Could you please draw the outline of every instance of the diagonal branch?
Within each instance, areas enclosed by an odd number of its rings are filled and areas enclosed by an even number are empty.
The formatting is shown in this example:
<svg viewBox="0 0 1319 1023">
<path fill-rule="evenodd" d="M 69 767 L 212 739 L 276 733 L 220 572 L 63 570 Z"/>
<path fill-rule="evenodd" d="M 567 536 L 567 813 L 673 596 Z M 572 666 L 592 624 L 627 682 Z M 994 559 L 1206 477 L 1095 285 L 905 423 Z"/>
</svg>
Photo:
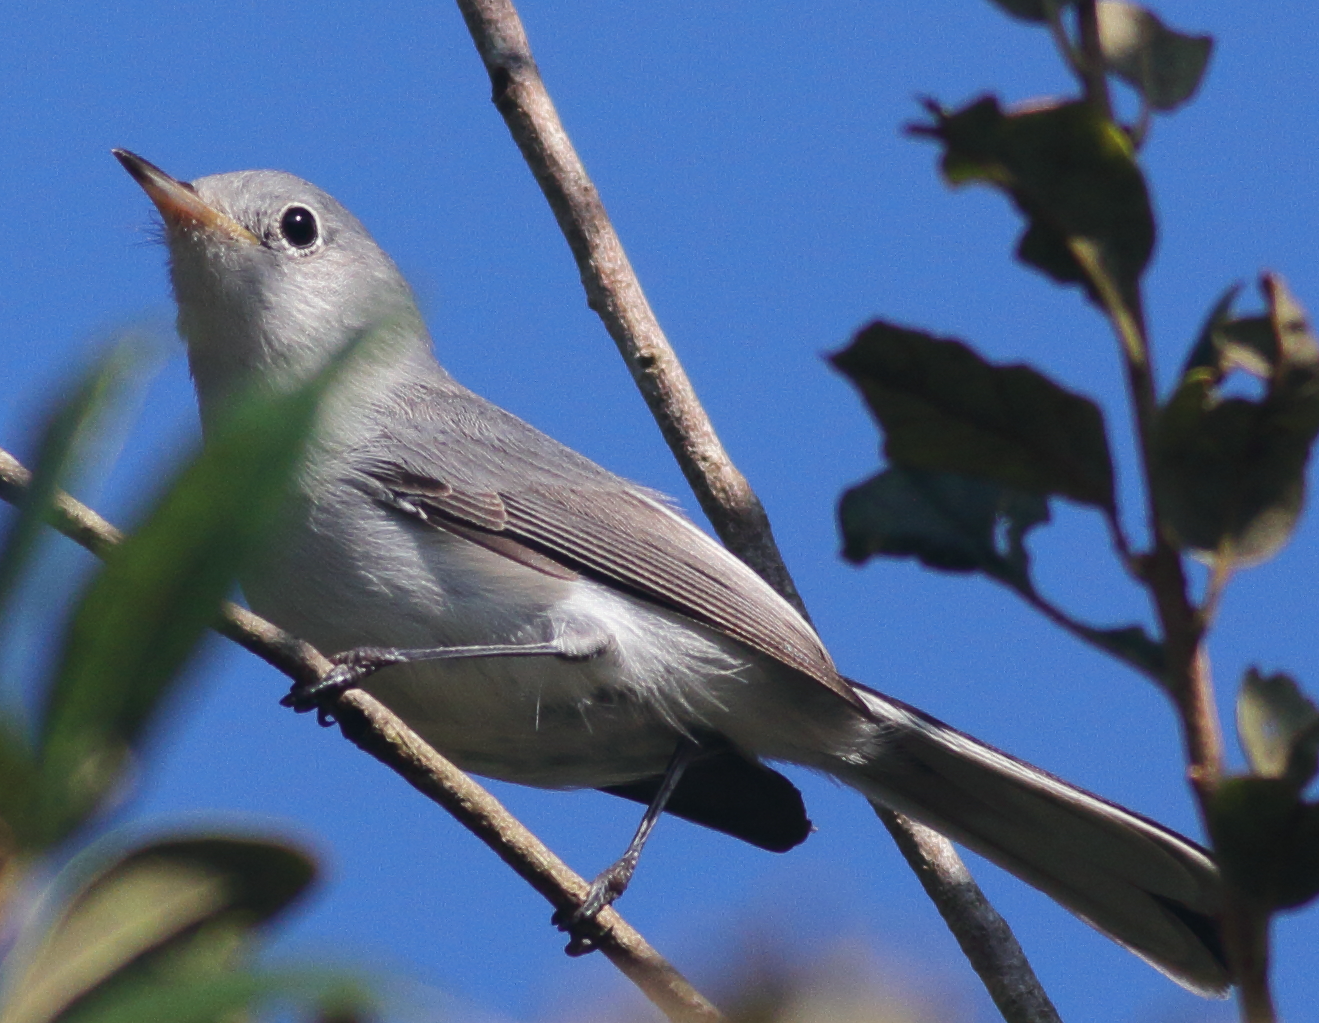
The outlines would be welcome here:
<svg viewBox="0 0 1319 1023">
<path fill-rule="evenodd" d="M 561 123 L 536 66 L 523 26 L 513 5 L 505 0 L 459 0 L 459 6 L 492 82 L 492 98 L 547 199 L 577 263 L 590 307 L 599 315 L 622 356 L 705 513 L 724 543 L 805 615 L 805 609 L 775 545 L 768 517 L 754 492 L 726 454 L 681 365 L 657 321 L 598 194 Z"/>
<path fill-rule="evenodd" d="M 676 459 L 720 539 L 805 616 L 805 608 L 779 552 L 761 503 L 725 452 L 682 367 L 658 323 L 595 188 L 562 125 L 536 65 L 522 23 L 511 0 L 458 0 L 458 4 L 492 83 L 492 99 L 550 205 L 576 261 L 590 307 L 597 312 L 620 351 Z M 1055 1023 L 1058 1017 L 1009 928 L 990 905 L 947 840 L 895 813 L 883 812 L 879 815 L 962 947 L 982 950 L 970 960 L 1008 1023 Z"/>
<path fill-rule="evenodd" d="M 497 854 L 557 910 L 576 910 L 590 887 L 484 789 L 428 745 L 382 704 L 361 690 L 348 690 L 330 709 L 346 737 L 450 813 Z M 612 909 L 607 907 L 597 919 L 603 934 L 591 936 L 603 953 L 671 1020 L 677 1023 L 719 1023 L 725 1018 L 669 963 Z M 313 647 L 238 605 L 225 603 L 216 630 L 258 656 L 295 681 L 314 681 L 324 675 L 333 664 Z M 46 518 L 56 529 L 101 558 L 123 540 L 123 534 L 102 517 L 61 490 L 56 492 Z M 18 504 L 31 483 L 31 473 L 10 454 L 0 449 L 0 500 Z"/>
</svg>

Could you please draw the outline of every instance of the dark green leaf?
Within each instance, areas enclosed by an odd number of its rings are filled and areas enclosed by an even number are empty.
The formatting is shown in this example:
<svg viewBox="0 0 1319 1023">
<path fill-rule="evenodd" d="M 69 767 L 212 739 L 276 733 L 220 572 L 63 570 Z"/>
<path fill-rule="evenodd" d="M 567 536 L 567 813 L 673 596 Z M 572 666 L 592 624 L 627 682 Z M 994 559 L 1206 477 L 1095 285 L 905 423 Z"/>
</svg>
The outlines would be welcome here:
<svg viewBox="0 0 1319 1023">
<path fill-rule="evenodd" d="M 1219 303 L 1191 353 L 1181 383 L 1160 412 L 1156 432 L 1156 482 L 1163 519 L 1183 545 L 1210 558 L 1248 566 L 1274 555 L 1291 535 L 1304 501 L 1304 470 L 1319 427 L 1319 349 L 1305 324 L 1304 315 L 1279 278 L 1265 277 L 1263 287 L 1271 309 L 1267 317 L 1229 318 L 1231 292 Z M 1266 393 L 1260 401 L 1222 396 L 1221 383 L 1235 368 L 1266 378 Z"/>
<path fill-rule="evenodd" d="M 1050 518 L 1046 499 L 1036 495 L 1014 491 L 970 477 L 895 467 L 844 493 L 839 511 L 845 558 L 859 563 L 874 555 L 913 556 L 929 567 L 950 571 L 980 571 L 1019 589 L 1030 590 L 1028 555 L 1023 543 L 1026 532 Z"/>
<path fill-rule="evenodd" d="M 1319 765 L 1319 710 L 1302 692 L 1294 680 L 1285 674 L 1263 676 L 1253 667 L 1248 670 L 1238 698 L 1236 712 L 1238 733 L 1254 774 L 1263 777 L 1289 780 L 1300 793 L 1314 776 Z"/>
<path fill-rule="evenodd" d="M 1288 780 L 1239 776 L 1221 782 L 1210 805 L 1209 824 L 1217 857 L 1226 878 L 1240 891 L 1271 909 L 1297 908 L 1319 894 L 1319 805 L 1303 803 Z"/>
<path fill-rule="evenodd" d="M 1113 502 L 1112 468 L 1102 415 L 1094 402 L 1067 391 L 1028 366 L 992 366 L 962 343 L 876 321 L 858 334 L 850 347 L 832 357 L 833 363 L 859 387 L 885 431 L 885 452 L 894 465 L 981 477 L 1012 489 L 1044 495 L 1058 495 L 1110 510 Z"/>
<path fill-rule="evenodd" d="M 111 1005 L 126 994 L 210 979 L 233 968 L 243 955 L 255 929 L 285 909 L 314 880 L 315 866 L 305 853 L 286 846 L 258 840 L 210 837 L 160 841 L 127 854 L 85 881 L 40 939 L 31 938 L 21 974 L 10 989 L 4 1019 L 39 1022 L 57 1018 L 99 1018 L 92 1007 Z"/>
<path fill-rule="evenodd" d="M 246 403 L 178 476 L 156 504 L 142 527 L 109 555 L 75 610 L 42 722 L 43 813 L 52 841 L 82 822 L 120 777 L 127 755 L 231 589 L 241 563 L 272 524 L 302 450 L 324 382 L 317 381 L 298 393 Z"/>
<path fill-rule="evenodd" d="M 1074 4 L 1076 0 L 1045 0 L 993 0 L 994 3 L 1009 14 L 1020 19 L 1035 22 L 1044 22 L 1048 20 L 1050 6 L 1060 10 Z"/>
<path fill-rule="evenodd" d="M 1108 69 L 1141 93 L 1152 109 L 1168 111 L 1188 101 L 1196 91 L 1203 77 L 1213 45 L 1211 37 L 1185 35 L 1169 29 L 1151 12 L 1137 5 L 1113 0 L 1103 0 L 1097 6 L 1101 46 Z"/>
<path fill-rule="evenodd" d="M 1094 298 L 1094 286 L 1075 254 L 1080 246 L 1095 249 L 1104 268 L 1122 288 L 1131 289 L 1147 265 L 1154 246 L 1155 228 L 1144 178 L 1135 161 L 1131 141 L 1121 129 L 1098 114 L 1087 101 L 1004 114 L 994 97 L 986 97 L 955 113 L 929 103 L 935 124 L 912 127 L 915 134 L 932 136 L 944 144 L 943 173 L 951 185 L 982 182 L 1006 192 L 1029 221 L 1017 251 L 1019 258 L 1064 283 L 1085 282 Z"/>
<path fill-rule="evenodd" d="M 1218 399 L 1214 385 L 1193 376 L 1184 382 L 1160 414 L 1158 436 L 1158 482 L 1163 518 L 1183 545 L 1212 557 L 1246 565 L 1261 562 L 1276 553 L 1290 536 L 1303 504 L 1303 473 L 1312 437 L 1290 431 L 1272 408 L 1241 398 Z"/>
</svg>

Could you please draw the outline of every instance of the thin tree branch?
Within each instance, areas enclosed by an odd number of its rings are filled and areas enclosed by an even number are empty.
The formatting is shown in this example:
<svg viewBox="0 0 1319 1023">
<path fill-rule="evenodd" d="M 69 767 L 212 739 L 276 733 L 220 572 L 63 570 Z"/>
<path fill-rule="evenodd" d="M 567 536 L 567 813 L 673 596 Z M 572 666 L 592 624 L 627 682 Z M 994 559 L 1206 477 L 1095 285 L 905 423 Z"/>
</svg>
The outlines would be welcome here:
<svg viewBox="0 0 1319 1023">
<path fill-rule="evenodd" d="M 659 325 L 596 190 L 563 127 L 533 59 L 523 26 L 513 5 L 505 0 L 459 0 L 459 6 L 492 82 L 492 98 L 547 199 L 577 263 L 590 307 L 599 315 L 622 356 L 705 513 L 726 545 L 777 589 L 804 616 L 805 609 L 775 545 L 768 517 L 749 484 L 728 458 L 681 365 Z"/>
<path fill-rule="evenodd" d="M 1069 246 L 1095 289 L 1123 348 L 1146 496 L 1151 548 L 1141 559 L 1141 578 L 1151 595 L 1163 631 L 1167 668 L 1163 679 L 1179 715 L 1189 779 L 1208 833 L 1214 799 L 1223 775 L 1223 742 L 1205 638 L 1227 577 L 1224 564 L 1217 565 L 1203 606 L 1197 608 L 1191 597 L 1182 555 L 1163 523 L 1156 490 L 1156 437 L 1158 402 L 1139 282 L 1123 287 L 1109 271 L 1096 245 L 1074 237 Z M 1224 943 L 1244 1023 L 1273 1023 L 1276 1019 L 1268 978 L 1270 915 L 1230 882 L 1224 885 L 1223 930 Z M 1083 33 L 1089 23 L 1088 59 L 1098 58 L 1098 35 L 1094 0 L 1082 0 L 1080 11 Z"/>
<path fill-rule="evenodd" d="M 961 919 L 947 922 L 964 954 L 980 977 L 1004 1019 L 1061 1023 L 1057 1011 L 1035 977 L 1026 956 L 1005 921 L 994 909 L 951 846 L 939 834 L 880 805 L 871 804 L 910 863 L 932 864 L 934 869 L 916 868 L 918 878 L 942 914 L 946 905 L 957 905 Z"/>
<path fill-rule="evenodd" d="M 807 612 L 775 543 L 768 518 L 745 478 L 732 464 L 651 309 L 596 190 L 561 123 L 535 63 L 523 25 L 511 0 L 456 0 L 492 83 L 492 99 L 542 190 L 574 255 L 587 297 L 619 349 L 675 457 L 717 534 L 725 544 L 805 616 Z M 1030 1006 L 1050 1003 L 1006 924 L 978 890 L 953 847 L 943 837 L 929 832 L 918 842 L 910 837 L 917 826 L 894 813 L 879 815 L 962 947 L 991 945 L 980 958 L 987 972 L 980 974 L 1009 1023 L 1050 1023 L 1057 1015 L 1034 1013 Z M 1032 991 L 1034 996 L 999 1001 L 996 991 Z M 998 926 L 985 926 L 991 914 Z"/>
<path fill-rule="evenodd" d="M 1112 107 L 1099 31 L 1097 0 L 1079 0 L 1077 14 L 1080 43 L 1080 72 L 1085 87 L 1087 98 L 1100 114 L 1107 119 L 1112 120 Z"/>
<path fill-rule="evenodd" d="M 1162 685 L 1164 680 L 1160 674 L 1152 670 L 1150 666 L 1120 652 L 1109 642 L 1104 630 L 1092 626 L 1075 618 L 1030 587 L 1022 589 L 1013 587 L 1013 591 L 1019 594 L 1026 603 L 1033 607 L 1056 625 L 1073 636 L 1116 659 L 1127 667 L 1140 672 L 1157 684 Z"/>
<path fill-rule="evenodd" d="M 330 709 L 346 737 L 409 782 L 417 790 L 447 810 L 559 910 L 574 911 L 584 900 L 589 886 L 483 788 L 429 746 L 385 706 L 361 690 L 344 692 Z M 600 949 L 669 1019 L 679 1023 L 722 1023 L 722 1014 L 610 907 L 596 918 L 602 933 L 591 937 Z M 246 648 L 297 682 L 316 681 L 333 667 L 332 663 L 312 646 L 245 609 L 226 602 L 215 630 Z M 56 492 L 46 518 L 54 528 L 101 558 L 124 539 L 122 533 L 95 512 L 62 491 Z M 31 482 L 31 473 L 9 453 L 0 449 L 0 499 L 18 505 Z"/>
</svg>

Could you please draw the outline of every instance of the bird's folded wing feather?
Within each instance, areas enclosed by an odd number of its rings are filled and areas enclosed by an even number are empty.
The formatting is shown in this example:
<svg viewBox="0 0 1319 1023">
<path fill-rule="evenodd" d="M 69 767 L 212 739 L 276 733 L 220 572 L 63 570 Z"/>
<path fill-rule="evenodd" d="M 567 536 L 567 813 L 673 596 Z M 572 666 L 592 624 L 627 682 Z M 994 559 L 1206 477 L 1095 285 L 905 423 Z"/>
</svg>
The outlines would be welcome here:
<svg viewBox="0 0 1319 1023">
<path fill-rule="evenodd" d="M 354 466 L 375 493 L 399 507 L 503 554 L 555 575 L 566 569 L 599 579 L 696 620 L 807 675 L 850 702 L 857 702 L 810 626 L 757 575 L 658 496 L 614 476 L 566 448 L 536 433 L 534 445 L 520 444 L 517 432 L 533 429 L 501 411 L 508 421 L 497 445 L 478 435 L 450 445 L 411 446 L 393 437 L 396 459 L 362 458 Z M 530 461 L 528 450 L 542 456 L 546 443 L 554 446 L 561 458 L 551 469 Z M 519 479 L 516 492 L 493 481 Z"/>
</svg>

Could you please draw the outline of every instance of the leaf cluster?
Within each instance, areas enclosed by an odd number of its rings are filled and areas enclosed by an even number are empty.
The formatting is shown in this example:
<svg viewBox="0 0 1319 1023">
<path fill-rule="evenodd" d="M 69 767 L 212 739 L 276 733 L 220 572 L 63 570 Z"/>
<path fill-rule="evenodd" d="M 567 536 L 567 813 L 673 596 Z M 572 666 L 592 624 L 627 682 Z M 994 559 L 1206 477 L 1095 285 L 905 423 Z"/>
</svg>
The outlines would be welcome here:
<svg viewBox="0 0 1319 1023">
<path fill-rule="evenodd" d="M 136 532 L 110 550 L 72 609 L 52 676 L 44 682 L 36 721 L 27 723 L 16 706 L 0 707 L 0 919 L 53 860 L 73 859 L 48 887 L 41 913 L 13 914 L 28 918 L 4 960 L 6 983 L 0 994 L 0 1019 L 7 1023 L 216 1022 L 263 1003 L 284 1002 L 347 1019 L 359 1018 L 368 1003 L 361 984 L 334 971 L 315 969 L 262 970 L 250 962 L 262 935 L 313 883 L 317 866 L 307 852 L 279 840 L 223 833 L 162 837 L 137 845 L 113 838 L 86 845 L 122 795 L 145 742 L 205 630 L 216 620 L 241 566 L 271 529 L 333 369 L 301 391 L 244 402 L 164 488 Z M 123 345 L 109 351 L 47 420 L 32 475 L 0 551 L 0 608 L 6 608 L 36 552 L 35 536 L 62 484 L 76 468 L 81 450 L 138 362 Z"/>
<path fill-rule="evenodd" d="M 1319 771 L 1319 711 L 1291 677 L 1280 673 L 1265 677 L 1253 668 L 1247 674 L 1237 702 L 1237 728 L 1253 773 L 1225 780 L 1216 791 L 1209 815 L 1210 830 L 1223 870 L 1240 890 L 1265 911 L 1296 908 L 1319 896 L 1319 802 L 1305 800 L 1304 792 Z"/>
</svg>

